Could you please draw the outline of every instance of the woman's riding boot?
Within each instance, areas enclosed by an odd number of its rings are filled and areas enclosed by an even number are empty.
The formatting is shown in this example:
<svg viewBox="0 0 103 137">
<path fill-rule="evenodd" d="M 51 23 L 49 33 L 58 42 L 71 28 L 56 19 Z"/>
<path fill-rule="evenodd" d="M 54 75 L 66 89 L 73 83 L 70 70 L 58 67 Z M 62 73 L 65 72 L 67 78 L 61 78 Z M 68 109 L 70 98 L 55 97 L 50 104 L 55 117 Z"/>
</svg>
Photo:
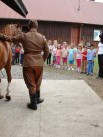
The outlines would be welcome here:
<svg viewBox="0 0 103 137">
<path fill-rule="evenodd" d="M 4 96 L 0 94 L 0 99 L 4 98 Z"/>
<path fill-rule="evenodd" d="M 30 98 L 31 103 L 29 103 L 28 102 L 27 107 L 34 110 L 37 110 L 37 99 L 36 94 L 30 94 L 29 92 Z"/>
<path fill-rule="evenodd" d="M 41 103 L 45 100 L 42 98 L 40 98 L 40 90 L 38 91 L 36 91 L 37 100 L 37 104 Z"/>
</svg>

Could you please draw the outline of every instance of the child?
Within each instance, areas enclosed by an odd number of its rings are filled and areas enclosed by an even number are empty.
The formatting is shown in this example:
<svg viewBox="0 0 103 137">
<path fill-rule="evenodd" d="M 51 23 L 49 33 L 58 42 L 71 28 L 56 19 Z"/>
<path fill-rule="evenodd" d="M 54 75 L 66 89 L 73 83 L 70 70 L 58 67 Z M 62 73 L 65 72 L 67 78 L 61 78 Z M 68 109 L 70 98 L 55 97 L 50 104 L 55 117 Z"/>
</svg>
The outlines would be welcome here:
<svg viewBox="0 0 103 137">
<path fill-rule="evenodd" d="M 67 49 L 68 46 L 66 42 L 64 45 L 63 43 L 64 47 L 62 50 L 62 70 L 66 64 L 67 67 L 67 60 L 68 48 Z"/>
<path fill-rule="evenodd" d="M 21 45 L 20 56 L 20 65 L 24 64 L 23 63 L 24 55 L 24 50 L 22 46 Z"/>
<path fill-rule="evenodd" d="M 93 75 L 93 71 L 94 63 L 94 59 L 96 55 L 96 50 L 94 50 L 94 44 L 91 44 L 90 46 L 90 50 L 88 50 L 87 55 L 87 75 Z"/>
<path fill-rule="evenodd" d="M 57 44 L 54 44 L 54 47 L 52 51 L 53 61 L 53 65 L 55 68 L 56 64 L 56 56 Z"/>
<path fill-rule="evenodd" d="M 73 48 L 75 46 L 71 45 L 69 50 L 68 51 L 68 61 L 69 65 L 68 66 L 68 70 L 71 70 L 69 69 L 74 70 L 73 66 L 74 66 L 75 53 L 75 52 Z"/>
<path fill-rule="evenodd" d="M 82 54 L 82 68 L 81 73 L 85 73 L 86 75 L 87 65 L 87 47 L 85 46 L 83 51 Z"/>
<path fill-rule="evenodd" d="M 16 56 L 15 54 L 16 58 L 16 64 L 19 64 L 20 62 L 20 46 L 18 44 L 15 49 L 15 52 Z"/>
<path fill-rule="evenodd" d="M 82 49 L 81 45 L 78 45 L 76 53 L 76 58 L 77 68 L 77 72 L 80 73 L 81 71 L 81 66 L 82 54 Z"/>
<path fill-rule="evenodd" d="M 49 53 L 49 55 L 47 59 L 47 65 L 51 65 L 51 57 L 53 48 L 52 41 L 50 40 L 48 40 Z"/>
<path fill-rule="evenodd" d="M 60 68 L 61 56 L 61 45 L 59 44 L 57 45 L 56 56 L 56 68 Z"/>
</svg>

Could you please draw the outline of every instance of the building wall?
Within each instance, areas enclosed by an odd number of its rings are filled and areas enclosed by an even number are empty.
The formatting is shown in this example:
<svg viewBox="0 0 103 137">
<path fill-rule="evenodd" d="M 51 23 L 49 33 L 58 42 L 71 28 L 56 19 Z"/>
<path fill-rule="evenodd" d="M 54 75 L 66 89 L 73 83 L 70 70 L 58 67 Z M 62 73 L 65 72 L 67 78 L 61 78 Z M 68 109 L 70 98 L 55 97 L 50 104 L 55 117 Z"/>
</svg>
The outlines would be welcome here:
<svg viewBox="0 0 103 137">
<path fill-rule="evenodd" d="M 62 42 L 65 41 L 69 43 L 71 42 L 71 24 L 66 23 L 54 22 L 39 22 L 39 26 L 38 31 L 44 35 L 45 35 L 47 39 L 56 40 L 58 40 L 58 42 Z"/>
<path fill-rule="evenodd" d="M 89 43 L 95 43 L 97 47 L 98 41 L 94 41 L 94 30 L 100 30 L 101 34 L 103 31 L 103 26 L 89 25 L 82 25 L 81 28 L 81 41 L 83 41 L 83 44 L 86 45 Z"/>
<path fill-rule="evenodd" d="M 80 24 L 71 24 L 71 43 L 72 43 L 76 45 L 80 42 L 81 32 Z"/>
<path fill-rule="evenodd" d="M 83 45 L 87 45 L 89 43 L 93 42 L 97 44 L 99 42 L 94 42 L 93 39 L 94 35 L 94 31 L 95 29 L 99 29 L 102 33 L 103 31 L 103 26 L 91 25 L 81 24 L 73 23 L 57 22 L 43 21 L 39 21 L 39 24 L 38 31 L 44 35 L 45 35 L 48 40 L 51 39 L 52 41 L 54 40 L 58 40 L 59 43 L 66 41 L 69 44 L 74 43 L 76 45 L 79 43 L 83 43 Z M 7 20 L 3 19 L 2 21 L 0 18 L 0 26 L 5 25 L 3 24 L 14 23 L 18 23 L 22 25 L 23 31 L 27 32 L 28 30 L 28 20 Z"/>
<path fill-rule="evenodd" d="M 45 35 L 47 39 L 56 40 L 54 39 L 58 40 L 59 43 L 65 41 L 69 44 L 74 43 L 76 45 L 80 43 L 83 43 L 84 46 L 87 45 L 92 42 L 93 43 L 95 43 L 97 47 L 98 42 L 95 42 L 93 41 L 94 37 L 94 30 L 99 29 L 102 33 L 103 31 L 103 26 L 92 25 L 80 24 L 74 23 L 70 23 L 54 22 L 46 22 L 40 21 L 39 23 L 39 27 L 38 31 L 44 35 Z"/>
</svg>

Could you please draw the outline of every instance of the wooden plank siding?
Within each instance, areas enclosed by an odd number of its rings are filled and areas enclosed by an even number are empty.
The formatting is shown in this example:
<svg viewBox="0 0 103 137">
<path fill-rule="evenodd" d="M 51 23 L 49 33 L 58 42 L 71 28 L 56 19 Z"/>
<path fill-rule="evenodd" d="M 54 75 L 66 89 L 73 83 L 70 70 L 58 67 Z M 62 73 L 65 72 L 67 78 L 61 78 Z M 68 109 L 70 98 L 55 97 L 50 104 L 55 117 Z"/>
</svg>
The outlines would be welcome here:
<svg viewBox="0 0 103 137">
<path fill-rule="evenodd" d="M 65 41 L 70 44 L 71 42 L 71 24 L 67 23 L 62 23 L 58 22 L 60 23 L 56 22 L 39 22 L 39 26 L 38 31 L 44 35 L 45 35 L 47 39 L 56 40 L 58 40 L 59 43 L 63 42 L 64 41 Z"/>
<path fill-rule="evenodd" d="M 89 43 L 93 42 L 94 32 L 94 28 L 91 26 L 84 26 L 84 24 L 82 28 L 81 26 L 81 39 L 83 39 L 83 43 L 85 46 L 87 42 L 88 43 L 89 41 Z"/>
<path fill-rule="evenodd" d="M 76 44 L 74 45 L 78 45 L 80 41 L 81 33 L 81 29 L 79 24 L 77 25 L 78 24 L 74 24 L 73 26 L 72 24 L 71 31 L 71 43 Z"/>
<path fill-rule="evenodd" d="M 76 45 L 79 43 L 83 43 L 83 45 L 87 45 L 85 44 L 90 43 L 92 42 L 96 44 L 97 46 L 98 42 L 94 42 L 93 40 L 94 34 L 94 30 L 99 29 L 102 33 L 103 31 L 103 26 L 98 25 L 82 24 L 72 23 L 60 22 L 44 21 L 39 21 L 39 23 L 38 32 L 39 32 L 44 35 L 45 35 L 48 40 L 49 40 L 49 39 L 53 41 L 54 40 L 58 40 L 58 43 L 64 42 L 64 41 L 68 43 L 69 44 L 74 43 Z M 10 19 L 12 20 L 8 19 L 0 19 L 0 28 L 4 25 L 5 25 L 9 23 L 20 23 L 18 24 L 22 25 L 23 31 L 27 32 L 28 30 L 28 20 L 23 20 L 15 19 L 17 20 Z"/>
<path fill-rule="evenodd" d="M 83 45 L 86 45 L 88 43 L 94 43 L 97 47 L 98 41 L 97 42 L 93 40 L 94 36 L 94 30 L 101 30 L 99 31 L 103 32 L 103 26 L 87 25 L 85 24 L 86 25 L 82 25 L 81 28 L 81 41 L 83 41 Z"/>
</svg>

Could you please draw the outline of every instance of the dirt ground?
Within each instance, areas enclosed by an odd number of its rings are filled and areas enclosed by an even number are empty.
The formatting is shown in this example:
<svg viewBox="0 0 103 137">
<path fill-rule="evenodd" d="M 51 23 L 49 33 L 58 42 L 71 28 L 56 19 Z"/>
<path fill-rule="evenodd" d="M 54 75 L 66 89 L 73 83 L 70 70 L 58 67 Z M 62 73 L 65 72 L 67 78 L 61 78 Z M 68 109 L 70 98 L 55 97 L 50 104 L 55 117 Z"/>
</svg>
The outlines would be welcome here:
<svg viewBox="0 0 103 137">
<path fill-rule="evenodd" d="M 103 98 L 103 80 L 97 79 L 96 76 L 90 76 L 83 74 L 81 74 L 73 73 L 74 77 L 81 80 L 85 80 L 86 82 L 96 93 L 97 94 L 101 97 L 102 100 Z"/>
</svg>

